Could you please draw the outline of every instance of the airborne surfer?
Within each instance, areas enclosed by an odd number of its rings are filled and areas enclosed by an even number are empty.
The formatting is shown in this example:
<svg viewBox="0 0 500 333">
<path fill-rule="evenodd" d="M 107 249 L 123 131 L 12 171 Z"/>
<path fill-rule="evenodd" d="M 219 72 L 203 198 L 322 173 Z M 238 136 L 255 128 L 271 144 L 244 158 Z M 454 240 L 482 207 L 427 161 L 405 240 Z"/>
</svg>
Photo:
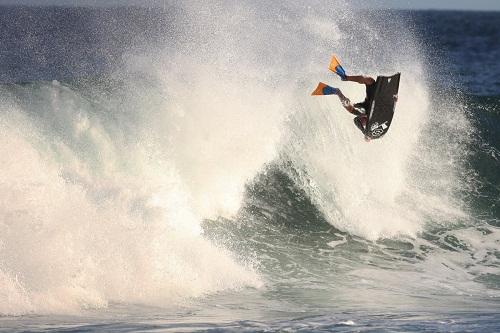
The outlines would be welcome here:
<svg viewBox="0 0 500 333">
<path fill-rule="evenodd" d="M 393 77 L 397 77 L 397 85 L 387 88 L 393 88 L 388 90 L 395 90 L 391 97 L 393 103 L 387 103 L 387 100 L 382 101 L 382 96 L 379 104 L 383 109 L 378 113 L 385 115 L 386 121 L 379 124 L 379 122 L 373 122 L 369 129 L 367 126 L 369 122 L 370 110 L 374 109 L 375 99 L 378 86 L 382 86 L 385 82 L 382 81 L 378 84 L 380 78 L 385 79 L 390 84 L 392 77 L 377 77 L 377 80 L 369 76 L 362 75 L 350 76 L 349 77 L 334 54 L 330 63 L 329 69 L 339 75 L 342 81 L 347 81 L 354 82 L 365 85 L 366 89 L 366 95 L 363 102 L 352 104 L 349 98 L 344 95 L 339 88 L 334 88 L 320 82 L 311 95 L 331 95 L 333 94 L 338 96 L 342 105 L 347 111 L 356 116 L 354 119 L 354 123 L 359 130 L 364 134 L 366 142 L 374 138 L 378 138 L 385 134 L 390 124 L 394 110 L 395 104 L 398 98 L 397 92 L 399 84 L 399 73 Z"/>
</svg>

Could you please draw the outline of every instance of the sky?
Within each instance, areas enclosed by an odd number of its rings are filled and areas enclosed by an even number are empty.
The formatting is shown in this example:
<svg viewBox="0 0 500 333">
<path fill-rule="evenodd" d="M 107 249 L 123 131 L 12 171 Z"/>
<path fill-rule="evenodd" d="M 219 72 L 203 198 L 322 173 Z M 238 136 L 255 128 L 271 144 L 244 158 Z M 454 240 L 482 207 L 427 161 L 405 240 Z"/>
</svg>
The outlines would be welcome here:
<svg viewBox="0 0 500 333">
<path fill-rule="evenodd" d="M 348 2 L 354 2 L 358 5 L 368 8 L 383 8 L 406 9 L 437 9 L 460 10 L 489 10 L 500 11 L 500 0 L 378 0 L 374 1 L 364 0 L 346 1 Z"/>
<path fill-rule="evenodd" d="M 365 8 L 380 8 L 403 9 L 437 9 L 460 10 L 489 10 L 500 11 L 500 0 L 344 0 L 348 3 L 353 4 L 354 7 Z M 23 5 L 40 5 L 89 6 L 124 5 L 128 5 L 132 4 L 136 5 L 148 3 L 161 4 L 163 0 L 0 0 L 0 5 L 10 5 L 14 4 Z"/>
</svg>

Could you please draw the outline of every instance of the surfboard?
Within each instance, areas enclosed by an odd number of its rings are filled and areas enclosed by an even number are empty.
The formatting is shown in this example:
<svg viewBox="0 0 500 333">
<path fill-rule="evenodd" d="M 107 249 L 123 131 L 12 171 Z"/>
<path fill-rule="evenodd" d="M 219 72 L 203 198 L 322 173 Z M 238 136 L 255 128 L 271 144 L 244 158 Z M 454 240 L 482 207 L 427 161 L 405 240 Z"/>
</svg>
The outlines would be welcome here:
<svg viewBox="0 0 500 333">
<path fill-rule="evenodd" d="M 385 135 L 389 129 L 393 118 L 396 102 L 394 97 L 398 95 L 400 76 L 400 72 L 391 76 L 378 76 L 375 85 L 375 92 L 372 98 L 369 102 L 370 108 L 369 108 L 367 124 L 365 130 L 365 135 L 372 139 L 378 139 Z"/>
</svg>

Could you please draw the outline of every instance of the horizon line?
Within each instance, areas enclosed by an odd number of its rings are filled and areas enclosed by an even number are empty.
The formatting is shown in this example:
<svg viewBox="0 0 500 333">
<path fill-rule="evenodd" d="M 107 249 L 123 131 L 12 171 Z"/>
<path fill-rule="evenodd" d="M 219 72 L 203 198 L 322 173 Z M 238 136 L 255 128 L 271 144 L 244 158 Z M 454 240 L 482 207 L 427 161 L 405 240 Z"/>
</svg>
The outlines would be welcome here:
<svg viewBox="0 0 500 333">
<path fill-rule="evenodd" d="M 152 4 L 148 5 L 144 4 L 120 4 L 116 3 L 108 4 L 42 4 L 38 3 L 34 4 L 22 3 L 4 3 L 0 2 L 0 7 L 26 7 L 41 8 L 45 7 L 50 8 L 50 7 L 61 8 L 162 8 L 171 7 L 171 5 L 163 4 Z M 367 7 L 363 8 L 352 8 L 356 10 L 381 11 L 385 10 L 404 11 L 427 11 L 450 12 L 500 12 L 500 9 L 481 9 L 459 8 L 413 8 L 391 7 Z"/>
</svg>

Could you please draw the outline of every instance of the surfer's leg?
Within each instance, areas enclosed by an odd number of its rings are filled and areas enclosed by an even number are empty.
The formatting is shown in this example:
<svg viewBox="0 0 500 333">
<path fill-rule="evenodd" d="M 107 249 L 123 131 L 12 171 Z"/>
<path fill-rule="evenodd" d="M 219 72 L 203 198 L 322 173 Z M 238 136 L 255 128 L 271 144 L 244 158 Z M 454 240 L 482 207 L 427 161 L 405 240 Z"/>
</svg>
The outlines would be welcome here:
<svg viewBox="0 0 500 333">
<path fill-rule="evenodd" d="M 375 79 L 372 78 L 372 77 L 361 75 L 357 75 L 359 76 L 346 76 L 346 81 L 356 82 L 356 83 L 368 85 L 375 83 Z"/>
<path fill-rule="evenodd" d="M 337 95 L 339 98 L 343 107 L 349 112 L 351 113 L 355 110 L 354 109 L 349 99 L 344 95 L 343 94 L 340 89 L 337 89 Z"/>
</svg>

